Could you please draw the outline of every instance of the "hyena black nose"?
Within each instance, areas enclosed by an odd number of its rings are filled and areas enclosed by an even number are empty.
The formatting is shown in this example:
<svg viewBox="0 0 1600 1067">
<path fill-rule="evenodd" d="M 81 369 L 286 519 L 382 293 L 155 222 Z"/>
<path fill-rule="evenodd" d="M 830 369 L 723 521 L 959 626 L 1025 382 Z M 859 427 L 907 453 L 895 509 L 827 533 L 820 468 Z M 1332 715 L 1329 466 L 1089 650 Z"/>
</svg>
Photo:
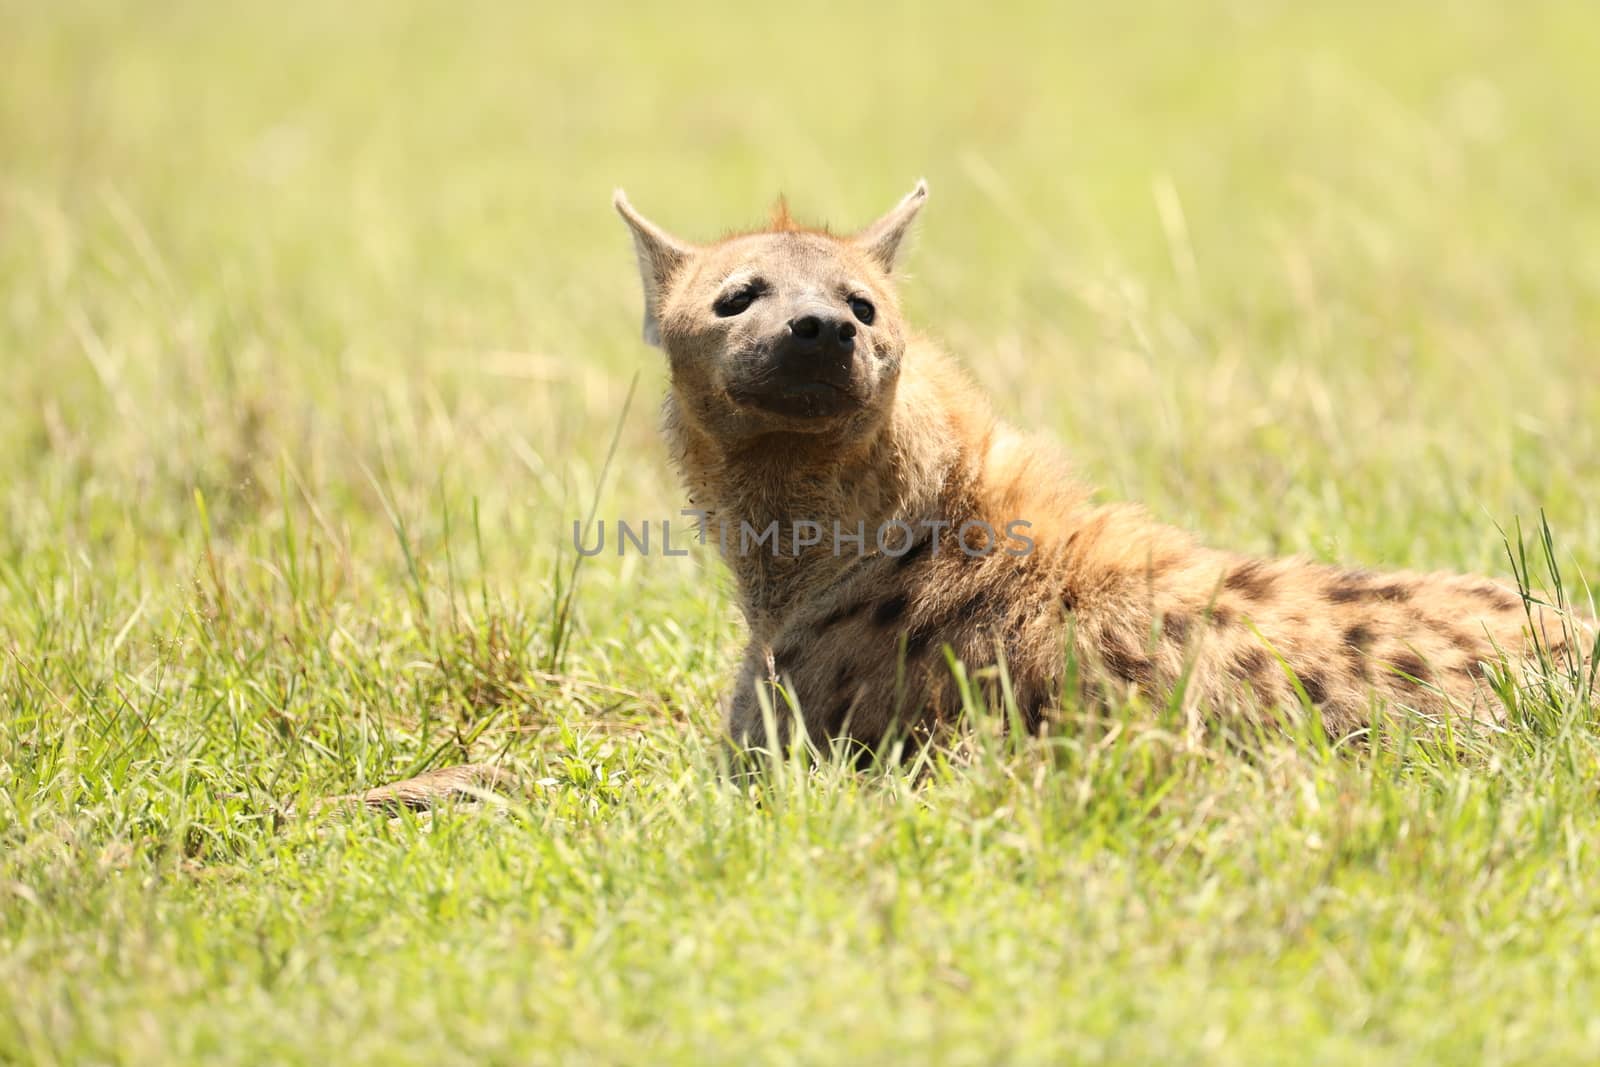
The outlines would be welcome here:
<svg viewBox="0 0 1600 1067">
<path fill-rule="evenodd" d="M 811 313 L 792 318 L 788 324 L 793 339 L 806 349 L 819 349 L 830 346 L 849 348 L 857 331 L 854 323 L 842 317 Z"/>
<path fill-rule="evenodd" d="M 855 342 L 857 327 L 854 322 L 827 307 L 814 305 L 808 308 L 802 305 L 787 323 L 787 327 L 774 349 L 772 370 L 785 388 L 844 391 L 849 389 L 857 362 Z"/>
</svg>

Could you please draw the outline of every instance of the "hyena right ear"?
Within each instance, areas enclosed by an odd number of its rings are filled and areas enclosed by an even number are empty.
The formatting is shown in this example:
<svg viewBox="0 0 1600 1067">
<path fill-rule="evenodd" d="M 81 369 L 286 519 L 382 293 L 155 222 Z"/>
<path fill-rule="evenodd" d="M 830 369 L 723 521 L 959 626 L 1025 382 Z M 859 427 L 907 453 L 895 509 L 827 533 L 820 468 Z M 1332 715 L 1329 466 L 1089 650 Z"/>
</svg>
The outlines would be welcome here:
<svg viewBox="0 0 1600 1067">
<path fill-rule="evenodd" d="M 672 276 L 694 253 L 693 247 L 673 237 L 638 213 L 632 206 L 621 189 L 616 189 L 612 203 L 629 227 L 632 235 L 644 292 L 643 336 L 646 343 L 657 347 L 661 346 L 659 315 L 661 299 Z"/>
</svg>

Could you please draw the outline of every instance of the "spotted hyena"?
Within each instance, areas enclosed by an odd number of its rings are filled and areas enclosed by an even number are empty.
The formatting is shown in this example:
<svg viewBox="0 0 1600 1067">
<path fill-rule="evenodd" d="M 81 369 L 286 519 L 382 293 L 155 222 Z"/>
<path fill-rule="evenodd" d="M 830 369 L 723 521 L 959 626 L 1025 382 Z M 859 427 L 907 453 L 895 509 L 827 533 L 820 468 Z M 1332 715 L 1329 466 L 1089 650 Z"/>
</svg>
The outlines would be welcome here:
<svg viewBox="0 0 1600 1067">
<path fill-rule="evenodd" d="M 1373 707 L 1394 704 L 1434 722 L 1451 713 L 1490 721 L 1503 712 L 1486 679 L 1486 666 L 1528 653 L 1530 628 L 1558 655 L 1581 631 L 1499 581 L 1455 575 L 1353 570 L 1296 559 L 1255 559 L 1206 548 L 1130 505 L 1096 505 L 1051 448 L 998 422 L 981 394 L 938 348 L 911 332 L 898 305 L 893 277 L 905 236 L 928 194 L 922 182 L 893 210 L 858 234 L 841 236 L 795 224 L 781 204 L 768 227 L 700 246 L 675 238 L 639 214 L 619 190 L 614 204 L 631 229 L 644 285 L 644 337 L 666 351 L 672 384 L 664 406 L 665 434 L 691 501 L 736 577 L 750 640 L 728 701 L 728 730 L 739 744 L 763 744 L 766 702 L 783 729 L 795 705 L 812 740 L 852 739 L 872 748 L 899 731 L 918 732 L 954 720 L 962 706 L 952 658 L 973 678 L 1006 679 L 1018 712 L 1035 726 L 1063 701 L 1065 685 L 1136 689 L 1160 700 L 1182 682 L 1185 701 L 1212 712 L 1315 704 L 1329 733 L 1343 734 L 1368 724 Z"/>
</svg>

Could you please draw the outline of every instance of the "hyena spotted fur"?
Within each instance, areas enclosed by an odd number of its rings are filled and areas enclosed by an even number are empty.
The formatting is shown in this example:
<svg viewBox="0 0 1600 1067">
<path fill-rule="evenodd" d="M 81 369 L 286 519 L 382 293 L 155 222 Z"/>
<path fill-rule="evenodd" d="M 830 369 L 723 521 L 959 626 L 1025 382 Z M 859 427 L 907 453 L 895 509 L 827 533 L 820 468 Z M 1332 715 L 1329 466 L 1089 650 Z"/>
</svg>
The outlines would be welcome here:
<svg viewBox="0 0 1600 1067">
<path fill-rule="evenodd" d="M 1378 705 L 1397 705 L 1436 723 L 1451 714 L 1491 721 L 1503 712 L 1486 681 L 1486 667 L 1530 652 L 1530 625 L 1556 655 L 1580 632 L 1499 581 L 1457 575 L 1351 570 L 1298 559 L 1262 560 L 1209 549 L 1131 505 L 1096 505 L 1051 448 L 998 422 L 980 392 L 936 347 L 910 331 L 899 310 L 893 278 L 902 243 L 928 192 L 921 182 L 896 208 L 861 232 L 843 237 L 795 224 L 781 202 L 768 228 L 694 246 L 641 217 L 619 190 L 614 204 L 631 229 L 644 287 L 644 336 L 665 351 L 671 370 L 663 420 L 673 459 L 708 530 L 722 530 L 723 554 L 736 579 L 750 640 L 728 701 L 728 731 L 743 746 L 767 744 L 761 692 L 782 687 L 799 707 L 806 731 L 818 744 L 849 738 L 871 749 L 888 737 L 932 731 L 957 717 L 961 699 L 947 655 L 993 687 L 1002 662 L 1018 711 L 1035 727 L 1061 702 L 1070 662 L 1078 678 L 1163 699 L 1181 680 L 1192 707 L 1215 711 L 1314 704 L 1334 736 L 1362 728 Z M 1018 519 L 1025 521 L 1031 551 L 965 552 L 955 538 L 966 525 L 970 545 Z M 756 548 L 726 530 L 765 530 L 776 520 L 781 541 Z M 915 537 L 881 547 L 872 534 L 898 519 Z M 837 529 L 867 532 L 865 553 L 834 542 Z M 827 532 L 817 544 L 798 534 L 801 519 Z M 770 701 L 784 730 L 792 712 L 780 695 Z"/>
</svg>

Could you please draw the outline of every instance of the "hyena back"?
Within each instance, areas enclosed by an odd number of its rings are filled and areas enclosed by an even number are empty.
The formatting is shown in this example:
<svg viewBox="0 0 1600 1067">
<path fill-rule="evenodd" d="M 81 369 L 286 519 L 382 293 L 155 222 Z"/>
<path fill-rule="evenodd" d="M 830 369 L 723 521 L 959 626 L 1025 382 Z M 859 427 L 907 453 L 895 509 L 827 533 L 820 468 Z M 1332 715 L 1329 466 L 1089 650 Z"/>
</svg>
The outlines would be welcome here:
<svg viewBox="0 0 1600 1067">
<path fill-rule="evenodd" d="M 781 204 L 768 228 L 697 247 L 672 236 L 639 215 L 619 191 L 614 202 L 631 229 L 645 290 L 645 339 L 665 349 L 672 379 L 663 419 L 674 462 L 736 578 L 750 639 L 728 702 L 728 729 L 736 743 L 766 744 L 762 693 L 788 692 L 814 742 L 850 738 L 870 748 L 899 733 L 920 733 L 952 722 L 962 703 L 947 656 L 964 664 L 969 676 L 1005 677 L 1020 715 L 1035 727 L 1061 702 L 1070 663 L 1078 677 L 1163 698 L 1182 681 L 1185 699 L 1212 710 L 1315 704 L 1329 733 L 1339 736 L 1367 725 L 1375 707 L 1396 704 L 1434 722 L 1452 713 L 1491 722 L 1503 713 L 1485 672 L 1529 654 L 1532 634 L 1557 657 L 1589 624 L 1528 603 L 1506 583 L 1458 575 L 1353 571 L 1297 559 L 1257 560 L 1211 550 L 1129 505 L 1096 505 L 1047 444 L 1029 440 L 994 419 L 983 396 L 935 347 L 908 331 L 891 282 L 903 240 L 927 193 L 921 182 L 898 206 L 859 234 L 843 237 L 794 224 Z M 992 543 L 1022 521 L 1027 551 Z M 752 547 L 744 531 L 767 531 L 776 522 L 778 538 Z M 773 698 L 780 730 L 790 721 L 786 700 Z"/>
</svg>

